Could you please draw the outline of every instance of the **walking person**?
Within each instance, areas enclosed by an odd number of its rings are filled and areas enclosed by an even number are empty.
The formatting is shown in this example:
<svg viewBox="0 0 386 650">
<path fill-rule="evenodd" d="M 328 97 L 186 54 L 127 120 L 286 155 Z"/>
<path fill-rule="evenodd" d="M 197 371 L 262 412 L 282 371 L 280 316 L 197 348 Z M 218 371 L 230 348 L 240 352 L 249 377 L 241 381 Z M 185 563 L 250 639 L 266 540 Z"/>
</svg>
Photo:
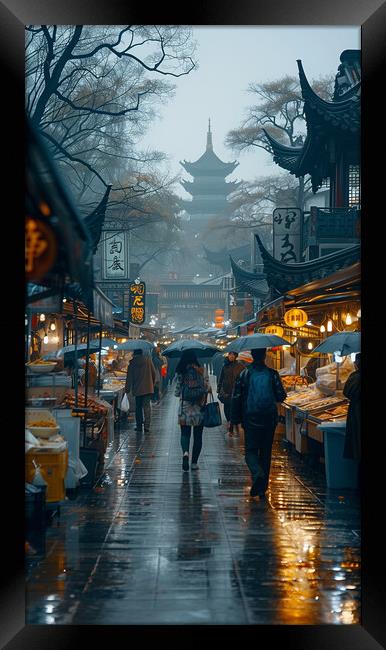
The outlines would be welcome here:
<svg viewBox="0 0 386 650">
<path fill-rule="evenodd" d="M 143 423 L 145 432 L 150 431 L 151 413 L 151 399 L 154 392 L 154 385 L 156 374 L 150 355 L 144 354 L 142 350 L 134 350 L 133 357 L 128 366 L 126 379 L 125 390 L 126 394 L 131 393 L 135 398 L 136 410 L 135 408 L 136 424 L 136 432 L 142 432 Z"/>
<path fill-rule="evenodd" d="M 349 405 L 347 414 L 346 431 L 345 435 L 343 457 L 347 459 L 352 459 L 358 461 L 358 486 L 361 487 L 361 443 L 360 410 L 361 378 L 360 368 L 361 370 L 361 356 L 358 352 L 356 355 L 354 364 L 356 368 L 354 372 L 350 374 L 343 388 L 343 394 L 349 401 Z"/>
<path fill-rule="evenodd" d="M 236 380 L 231 405 L 231 421 L 235 424 L 242 423 L 245 433 L 245 460 L 251 473 L 252 485 L 250 492 L 251 496 L 259 496 L 263 498 L 268 487 L 272 448 L 274 433 L 278 420 L 278 416 L 276 403 L 284 401 L 287 395 L 284 389 L 278 372 L 265 364 L 266 348 L 251 350 L 253 360 L 252 364 L 242 372 Z"/>
<path fill-rule="evenodd" d="M 234 352 L 229 352 L 222 368 L 219 379 L 217 388 L 218 398 L 224 405 L 224 412 L 228 427 L 228 432 L 230 436 L 233 436 L 233 432 L 234 426 L 236 427 L 236 433 L 240 432 L 237 425 L 232 424 L 230 415 L 231 411 L 231 398 L 236 379 L 244 369 L 245 367 L 242 363 L 237 360 L 238 353 Z"/>
<path fill-rule="evenodd" d="M 155 370 L 156 376 L 154 384 L 154 393 L 152 397 L 153 402 L 158 405 L 160 402 L 161 378 L 161 370 L 164 363 L 164 358 L 160 355 L 161 349 L 158 345 L 152 352 L 152 360 Z"/>
<path fill-rule="evenodd" d="M 179 412 L 179 422 L 181 429 L 181 444 L 183 455 L 182 470 L 189 471 L 189 451 L 192 426 L 193 428 L 193 444 L 191 468 L 193 470 L 199 469 L 197 463 L 202 447 L 202 441 L 204 410 L 208 392 L 211 392 L 208 375 L 204 368 L 200 366 L 194 350 L 185 350 L 182 354 L 179 362 L 176 368 L 177 378 L 175 396 L 180 397 Z"/>
</svg>

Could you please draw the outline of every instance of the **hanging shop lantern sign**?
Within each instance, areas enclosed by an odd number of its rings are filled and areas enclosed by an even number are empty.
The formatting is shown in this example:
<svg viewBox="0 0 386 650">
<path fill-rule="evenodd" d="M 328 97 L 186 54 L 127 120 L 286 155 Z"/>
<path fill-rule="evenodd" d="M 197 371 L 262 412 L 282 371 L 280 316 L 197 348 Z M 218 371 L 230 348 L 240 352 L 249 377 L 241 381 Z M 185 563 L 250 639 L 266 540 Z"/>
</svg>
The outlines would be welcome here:
<svg viewBox="0 0 386 650">
<path fill-rule="evenodd" d="M 281 337 L 284 335 L 284 331 L 282 327 L 275 325 L 266 326 L 264 332 L 267 334 L 273 334 Z"/>
<path fill-rule="evenodd" d="M 27 216 L 25 222 L 25 269 L 27 281 L 32 282 L 37 282 L 43 278 L 52 268 L 56 260 L 57 252 L 57 248 L 56 237 L 52 228 L 49 224 L 40 219 Z"/>
<path fill-rule="evenodd" d="M 129 319 L 130 323 L 137 325 L 142 325 L 145 321 L 145 311 L 146 291 L 146 287 L 145 282 L 131 282 L 129 289 Z"/>
<path fill-rule="evenodd" d="M 305 311 L 300 309 L 294 308 L 284 313 L 284 320 L 286 324 L 290 327 L 295 328 L 301 327 L 307 323 L 308 317 Z"/>
</svg>

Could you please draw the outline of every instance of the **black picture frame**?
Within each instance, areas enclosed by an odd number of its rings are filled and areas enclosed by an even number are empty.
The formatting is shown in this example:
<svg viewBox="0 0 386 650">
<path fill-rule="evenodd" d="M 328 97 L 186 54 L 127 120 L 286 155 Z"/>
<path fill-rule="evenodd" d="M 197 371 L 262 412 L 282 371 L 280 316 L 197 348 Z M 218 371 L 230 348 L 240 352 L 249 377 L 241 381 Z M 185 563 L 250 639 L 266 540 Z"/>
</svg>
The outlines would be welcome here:
<svg viewBox="0 0 386 650">
<path fill-rule="evenodd" d="M 22 271 L 23 219 L 24 145 L 24 24 L 111 24 L 142 23 L 212 25 L 343 25 L 362 26 L 363 79 L 362 146 L 363 193 L 362 220 L 362 275 L 365 286 L 362 297 L 363 349 L 362 359 L 363 375 L 370 380 L 363 383 L 363 422 L 366 441 L 363 446 L 364 480 L 362 490 L 362 559 L 362 625 L 278 626 L 226 626 L 225 633 L 231 644 L 246 639 L 261 643 L 262 639 L 281 648 L 301 650 L 368 650 L 383 648 L 386 640 L 383 603 L 384 589 L 382 582 L 384 543 L 380 534 L 384 499 L 381 482 L 384 471 L 383 456 L 378 449 L 384 426 L 380 420 L 378 426 L 370 424 L 372 412 L 381 417 L 380 377 L 385 359 L 385 346 L 378 346 L 375 352 L 371 345 L 379 335 L 379 313 L 383 300 L 383 216 L 379 209 L 385 181 L 383 167 L 376 162 L 377 148 L 382 153 L 380 139 L 384 129 L 382 119 L 384 110 L 379 97 L 385 82 L 381 70 L 386 20 L 386 5 L 380 0 L 353 1 L 349 0 L 282 0 L 260 3 L 249 0 L 204 2 L 200 0 L 185 6 L 188 11 L 184 16 L 181 8 L 159 4 L 153 8 L 136 3 L 134 7 L 120 0 L 33 0 L 4 0 L 0 6 L 0 60 L 4 63 L 2 103 L 3 117 L 3 157 L 6 161 L 3 179 L 3 233 L 11 238 L 11 245 L 3 243 L 4 256 L 8 247 L 11 261 L 4 262 L 2 338 L 4 353 L 9 354 L 4 368 L 12 369 L 13 381 L 11 389 L 6 371 L 2 372 L 4 409 L 10 409 L 7 398 L 14 394 L 16 402 L 10 417 L 3 419 L 3 436 L 7 443 L 7 452 L 3 452 L 2 493 L 2 537 L 7 546 L 2 557 L 2 575 L 0 605 L 0 645 L 11 650 L 18 648 L 33 650 L 90 647 L 94 639 L 111 647 L 118 647 L 118 642 L 133 643 L 133 637 L 143 645 L 153 642 L 159 644 L 161 637 L 168 642 L 200 642 L 209 635 L 213 643 L 218 643 L 219 626 L 183 626 L 25 626 L 24 565 L 24 452 L 23 435 L 24 355 L 23 342 L 24 276 Z"/>
</svg>

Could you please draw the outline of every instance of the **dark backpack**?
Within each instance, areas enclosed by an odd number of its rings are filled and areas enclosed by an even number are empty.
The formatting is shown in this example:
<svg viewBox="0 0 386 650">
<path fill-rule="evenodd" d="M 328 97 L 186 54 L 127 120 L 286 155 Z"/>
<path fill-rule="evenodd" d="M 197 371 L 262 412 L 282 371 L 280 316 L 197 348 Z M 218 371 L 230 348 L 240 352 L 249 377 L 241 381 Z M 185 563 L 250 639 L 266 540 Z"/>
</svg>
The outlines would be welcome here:
<svg viewBox="0 0 386 650">
<path fill-rule="evenodd" d="M 270 412 L 275 410 L 276 406 L 276 401 L 273 380 L 273 374 L 269 368 L 265 368 L 262 370 L 256 370 L 254 369 L 248 370 L 249 375 L 248 390 L 246 405 L 247 414 Z"/>
<path fill-rule="evenodd" d="M 207 392 L 205 386 L 203 375 L 194 367 L 190 367 L 183 376 L 182 381 L 182 396 L 183 400 L 193 403 L 199 402 L 206 393 Z"/>
</svg>

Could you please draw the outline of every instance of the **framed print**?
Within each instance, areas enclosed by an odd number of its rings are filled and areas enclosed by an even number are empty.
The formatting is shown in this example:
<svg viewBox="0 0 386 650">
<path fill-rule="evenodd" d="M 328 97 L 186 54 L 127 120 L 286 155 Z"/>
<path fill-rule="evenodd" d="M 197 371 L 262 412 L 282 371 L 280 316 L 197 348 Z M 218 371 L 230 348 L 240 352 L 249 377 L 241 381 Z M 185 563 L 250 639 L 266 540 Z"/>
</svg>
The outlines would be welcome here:
<svg viewBox="0 0 386 650">
<path fill-rule="evenodd" d="M 379 206 L 382 204 L 383 166 L 379 163 L 382 103 L 379 101 L 382 86 L 381 61 L 384 57 L 385 6 L 380 0 L 353 4 L 348 0 L 321 2 L 296 0 L 262 4 L 252 2 L 193 5 L 183 17 L 179 7 L 171 12 L 167 6 L 144 10 L 113 2 L 48 2 L 39 0 L 30 5 L 21 0 L 5 0 L 1 6 L 1 57 L 6 66 L 2 107 L 5 108 L 3 158 L 6 161 L 3 194 L 9 203 L 3 213 L 10 258 L 5 267 L 4 288 L 7 291 L 3 304 L 3 347 L 8 356 L 3 373 L 4 419 L 4 468 L 10 476 L 3 479 L 3 538 L 7 549 L 3 557 L 4 573 L 0 599 L 0 639 L 3 648 L 81 648 L 97 639 L 115 647 L 122 640 L 131 643 L 133 633 L 136 640 L 158 642 L 161 637 L 185 643 L 186 633 L 196 643 L 208 634 L 208 641 L 218 643 L 218 633 L 226 635 L 231 642 L 264 640 L 278 645 L 279 648 L 324 650 L 324 649 L 376 650 L 385 644 L 384 603 L 380 568 L 384 564 L 383 542 L 379 533 L 383 506 L 381 481 L 384 471 L 378 446 L 382 437 L 383 415 L 380 400 L 374 400 L 378 390 L 382 393 L 381 379 L 385 360 L 384 345 L 381 340 L 382 256 L 383 236 L 380 236 Z M 167 491 L 160 494 L 153 476 L 160 477 L 162 468 L 153 473 L 158 454 L 167 456 L 162 440 L 154 438 L 154 449 L 145 444 L 154 433 L 145 426 L 144 441 L 127 430 L 127 449 L 136 450 L 114 465 L 107 424 L 104 432 L 106 439 L 106 474 L 114 478 L 94 486 L 88 500 L 83 496 L 78 503 L 77 517 L 60 539 L 60 517 L 56 521 L 58 538 L 53 534 L 42 552 L 49 560 L 40 575 L 38 567 L 39 551 L 36 553 L 36 563 L 31 556 L 27 568 L 34 576 L 32 590 L 26 594 L 23 471 L 26 447 L 22 444 L 23 416 L 20 401 L 24 398 L 23 367 L 25 372 L 24 346 L 20 343 L 26 281 L 15 260 L 13 247 L 22 246 L 22 229 L 18 216 L 23 208 L 25 100 L 39 105 L 39 95 L 25 93 L 25 47 L 36 26 L 46 32 L 50 60 L 41 72 L 47 76 L 56 56 L 63 56 L 69 41 L 60 41 L 66 28 L 71 39 L 72 29 L 119 26 L 122 30 L 139 24 L 148 38 L 145 28 L 226 27 L 229 28 L 277 27 L 351 27 L 361 29 L 362 105 L 361 139 L 363 222 L 361 227 L 361 276 L 364 290 L 361 296 L 361 328 L 363 332 L 363 371 L 367 378 L 361 387 L 362 429 L 366 432 L 361 443 L 364 467 L 360 487 L 362 510 L 361 529 L 349 530 L 353 538 L 361 536 L 361 557 L 351 556 L 349 547 L 340 562 L 345 564 L 345 596 L 339 593 L 340 572 L 328 555 L 334 531 L 317 529 L 323 539 L 323 553 L 311 541 L 315 520 L 312 514 L 309 521 L 310 539 L 303 537 L 298 559 L 292 560 L 297 569 L 292 574 L 285 561 L 290 551 L 286 548 L 284 533 L 280 539 L 278 557 L 284 561 L 278 563 L 273 587 L 262 579 L 259 615 L 254 614 L 253 596 L 247 586 L 252 562 L 248 548 L 226 554 L 221 546 L 224 535 L 229 540 L 233 534 L 237 550 L 238 534 L 248 537 L 250 545 L 254 545 L 258 521 L 275 521 L 283 523 L 280 501 L 271 511 L 260 509 L 266 519 L 258 520 L 259 513 L 253 515 L 256 529 L 249 527 L 249 502 L 235 503 L 232 480 L 225 478 L 220 486 L 213 460 L 199 470 L 204 478 L 195 482 L 195 471 L 180 479 L 180 460 L 170 452 L 176 466 L 169 465 L 174 485 L 178 474 L 178 494 L 173 497 L 175 505 L 186 499 L 198 517 L 193 540 L 183 538 L 191 522 L 189 509 L 177 508 L 167 514 Z M 103 281 L 127 282 L 126 291 L 130 291 L 131 323 L 138 325 L 141 338 L 148 338 L 155 349 L 162 343 L 162 328 L 158 327 L 157 316 L 168 318 L 168 305 L 162 306 L 162 291 L 154 287 L 145 273 L 155 263 L 166 277 L 162 282 L 169 289 L 173 285 L 179 301 L 188 304 L 195 287 L 187 287 L 183 277 L 184 263 L 187 269 L 192 257 L 189 247 L 181 265 L 182 271 L 174 266 L 178 249 L 177 229 L 168 211 L 172 202 L 164 202 L 169 180 L 163 178 L 165 194 L 157 195 L 159 203 L 151 203 L 161 177 L 129 166 L 110 193 L 114 210 L 132 210 L 134 227 L 130 233 L 118 228 L 102 243 L 101 268 L 99 269 Z M 119 121 L 114 125 L 114 146 L 111 149 L 104 123 L 94 141 L 81 140 L 84 150 L 76 138 L 66 162 L 80 197 L 95 189 L 94 178 L 79 173 L 80 159 L 86 150 L 91 176 L 102 145 L 103 172 L 113 169 L 118 152 L 130 158 Z M 291 202 L 274 210 L 271 237 L 276 237 L 272 259 L 296 267 L 301 263 L 302 240 L 305 236 L 302 211 Z M 229 262 L 228 250 L 237 249 L 244 281 L 253 282 L 242 261 L 247 258 L 239 240 L 228 245 L 231 236 L 217 238 L 216 249 L 199 258 L 199 272 L 193 283 L 205 283 L 206 298 L 209 302 L 217 294 L 213 269 Z M 82 112 L 91 107 L 87 104 L 88 87 L 82 86 L 82 75 L 63 101 L 63 88 L 56 88 L 52 109 L 52 133 L 57 134 L 56 118 L 66 124 L 60 132 L 62 150 L 71 135 L 72 124 L 66 112 L 83 102 Z M 91 119 L 89 114 L 81 128 L 94 128 L 94 121 L 107 107 L 117 115 L 129 107 L 134 113 L 135 101 L 122 107 L 109 102 L 104 94 L 116 73 L 116 87 L 123 88 L 126 81 L 121 69 L 122 51 L 109 75 L 102 71 Z M 158 101 L 157 96 L 173 95 L 179 69 L 169 87 L 164 77 L 156 88 L 148 82 L 145 72 L 136 70 L 141 93 L 152 98 L 146 107 L 151 120 L 158 109 L 151 103 Z M 211 200 L 224 194 L 226 156 L 216 156 L 216 168 L 209 170 L 216 179 L 214 183 L 197 176 L 200 184 L 196 196 L 199 203 L 207 190 L 211 194 Z M 135 537 L 135 529 L 125 532 L 125 522 L 134 520 L 140 529 L 146 508 L 151 504 L 151 516 L 158 520 L 153 532 L 159 546 L 156 560 L 149 550 L 153 543 L 151 529 L 133 547 L 132 538 Z M 324 487 L 314 509 L 326 512 L 334 508 L 339 526 L 351 515 L 339 493 L 325 499 Z M 162 619 L 160 610 L 183 611 L 181 601 L 188 600 L 182 588 L 179 592 L 172 581 L 197 581 L 189 591 L 189 619 Z M 114 500 L 112 495 L 122 494 L 137 468 L 145 468 L 148 473 L 143 493 L 131 495 L 126 499 Z M 312 599 L 316 602 L 321 596 L 330 607 L 324 620 L 308 622 L 305 612 Z M 69 84 L 87 48 L 99 53 L 98 45 L 94 43 L 91 29 L 73 60 L 74 65 L 65 75 Z M 319 572 L 336 587 L 328 595 L 313 592 L 312 571 Z M 192 113 L 175 117 L 176 133 L 179 119 L 186 130 L 186 139 L 195 113 L 205 103 L 205 92 L 198 96 Z M 145 622 L 141 590 L 153 585 L 155 596 L 148 622 Z M 353 606 L 355 586 L 347 580 L 347 572 L 354 572 L 357 580 L 359 563 L 362 562 L 360 606 Z M 222 601 L 222 610 L 208 607 L 200 617 L 201 590 L 205 590 L 205 603 L 211 591 Z M 138 613 L 139 624 L 119 622 L 119 613 L 113 607 L 131 607 Z M 178 518 L 182 538 L 169 539 L 167 525 L 159 524 L 160 512 L 170 525 Z M 232 499 L 227 520 L 213 515 L 214 506 L 226 498 Z M 278 40 L 266 52 L 267 61 L 288 57 Z M 322 247 L 325 246 L 326 259 L 337 255 L 327 240 L 317 252 L 310 249 L 306 264 L 323 254 Z M 213 117 L 206 136 L 206 152 L 216 150 L 215 121 Z M 293 443 L 300 454 L 304 442 L 301 427 L 293 420 Z M 351 177 L 356 184 L 349 200 L 360 200 L 357 165 L 351 164 Z M 225 67 L 231 64 L 225 58 L 218 77 L 212 79 L 212 84 L 231 83 Z M 92 502 L 95 509 L 89 526 L 83 525 L 80 510 Z M 143 131 L 134 118 L 129 136 L 144 140 L 141 155 L 146 149 Z M 216 579 L 212 585 L 203 579 L 203 568 L 210 562 Z M 130 265 L 138 264 L 141 292 L 138 295 L 134 277 L 130 277 Z M 124 575 L 136 575 L 129 599 L 125 593 Z M 288 489 L 295 499 L 300 489 L 308 490 L 292 477 Z M 201 306 L 197 300 L 194 309 L 182 311 L 191 313 L 185 331 L 195 324 L 194 319 Z M 272 615 L 273 591 L 280 603 L 281 619 Z M 137 192 L 135 210 L 127 202 L 127 187 Z M 169 580 L 168 568 L 178 559 L 181 572 Z M 350 325 L 353 312 L 350 299 L 344 305 L 346 324 Z M 163 420 L 156 410 L 162 408 L 153 397 L 151 410 L 155 422 Z M 218 350 L 224 353 L 227 333 L 215 340 Z M 283 451 L 273 470 L 279 473 L 281 465 L 287 462 Z M 290 513 L 286 522 L 288 534 L 296 528 Z M 37 616 L 26 623 L 26 608 L 31 607 Z M 227 594 L 236 592 L 240 609 L 233 609 L 234 602 Z M 114 524 L 106 525 L 106 511 L 114 512 Z M 138 572 L 139 548 L 143 552 L 143 573 Z M 86 215 L 98 201 L 87 200 L 84 211 Z M 109 537 L 109 564 L 107 566 L 103 553 Z M 208 335 L 212 322 L 200 322 L 201 333 L 204 328 Z M 144 305 L 147 291 L 148 299 L 155 294 L 154 306 Z M 225 577 L 223 569 L 224 557 L 232 570 Z M 216 443 L 204 434 L 204 448 Z M 148 221 L 146 230 L 140 230 L 144 213 Z M 9 411 L 8 398 L 14 396 L 15 406 Z M 54 38 L 59 38 L 59 51 L 54 53 Z M 151 56 L 146 61 L 147 70 L 155 64 Z M 333 269 L 340 287 L 340 268 Z M 170 53 L 165 58 L 176 66 L 175 58 Z M 168 333 L 178 330 L 178 323 L 171 324 Z M 202 267 L 208 266 L 208 275 L 202 278 Z M 238 521 L 240 529 L 233 528 L 229 521 Z M 177 31 L 170 29 L 168 39 L 174 38 Z M 305 278 L 304 284 L 318 279 L 312 276 Z M 229 57 L 232 53 L 231 30 L 229 43 Z M 175 587 L 174 596 L 168 600 L 168 593 Z M 121 324 L 121 340 L 127 327 Z M 42 64 L 38 56 L 32 67 Z M 299 306 L 306 312 L 308 308 L 298 300 Z M 178 41 L 176 47 L 181 48 L 187 44 Z M 340 170 L 336 171 L 335 182 L 338 183 Z M 42 595 L 46 598 L 39 612 Z M 66 106 L 58 109 L 57 100 Z M 230 318 L 236 318 L 236 306 Z M 211 615 L 219 615 L 214 624 Z M 319 552 L 318 561 L 311 554 Z M 99 604 L 96 610 L 93 593 Z M 195 572 L 189 562 L 194 559 Z M 317 206 L 322 213 L 326 206 Z M 146 320 L 151 311 L 153 320 Z M 370 424 L 372 414 L 376 423 Z"/>
</svg>

